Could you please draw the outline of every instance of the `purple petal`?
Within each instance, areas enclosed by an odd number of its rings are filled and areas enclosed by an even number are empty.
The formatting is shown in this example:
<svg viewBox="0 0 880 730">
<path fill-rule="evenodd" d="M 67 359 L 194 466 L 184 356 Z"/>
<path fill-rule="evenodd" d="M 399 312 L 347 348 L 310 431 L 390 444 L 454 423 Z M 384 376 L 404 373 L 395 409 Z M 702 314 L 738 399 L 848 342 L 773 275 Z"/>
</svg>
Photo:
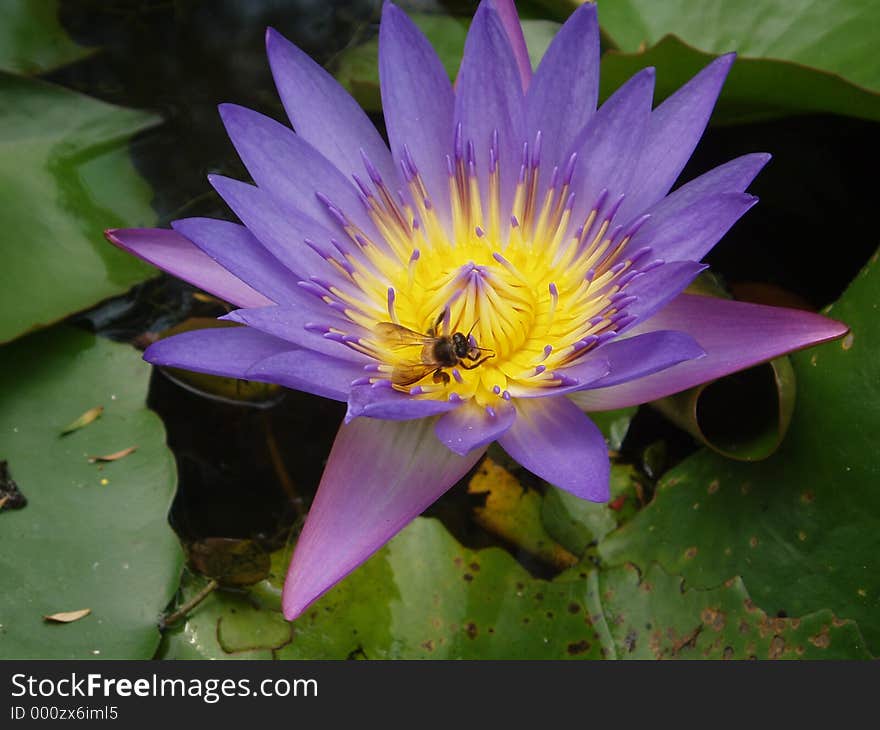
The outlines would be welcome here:
<svg viewBox="0 0 880 730">
<path fill-rule="evenodd" d="M 702 198 L 714 194 L 743 192 L 772 157 L 767 153 L 752 153 L 738 157 L 711 170 L 681 186 L 648 211 L 653 217 L 659 215 L 661 211 L 669 214 L 675 210 L 683 210 Z"/>
<path fill-rule="evenodd" d="M 632 280 L 624 289 L 626 296 L 636 296 L 637 300 L 626 306 L 626 313 L 637 318 L 633 325 L 650 317 L 682 292 L 707 265 L 691 261 L 672 261 L 655 268 Z M 623 327 L 620 332 L 626 331 L 629 327 Z"/>
<path fill-rule="evenodd" d="M 296 349 L 281 352 L 258 361 L 246 372 L 245 377 L 249 379 L 275 383 L 286 387 L 343 402 L 347 400 L 352 382 L 363 375 L 362 365 L 346 360 L 338 359 L 312 350 Z"/>
<path fill-rule="evenodd" d="M 328 228 L 291 206 L 284 206 L 262 190 L 246 183 L 217 175 L 209 175 L 209 182 L 248 229 L 282 264 L 303 281 L 313 275 L 335 278 L 338 272 L 328 265 L 327 261 L 306 244 L 306 239 L 329 247 L 329 240 L 335 236 Z"/>
<path fill-rule="evenodd" d="M 709 297 L 682 294 L 650 319 L 634 328 L 634 333 L 660 329 L 673 329 L 689 333 L 707 353 L 706 357 L 681 363 L 667 370 L 616 386 L 585 391 L 573 395 L 572 399 L 587 410 L 609 410 L 652 401 L 805 347 L 840 337 L 849 330 L 844 324 L 810 312 L 778 307 L 773 307 Z"/>
<path fill-rule="evenodd" d="M 437 441 L 430 420 L 407 423 L 369 419 L 358 419 L 341 427 L 334 444 L 317 493 L 295 550 L 285 582 L 282 603 L 286 619 L 295 619 L 317 598 L 362 563 L 469 471 L 482 455 L 479 449 L 464 457 L 455 454 Z"/>
<path fill-rule="evenodd" d="M 528 138 L 532 141 L 538 131 L 542 131 L 542 157 L 550 166 L 557 165 L 562 168 L 567 161 L 564 156 L 572 142 L 595 112 L 598 99 L 599 77 L 599 31 L 595 4 L 587 3 L 579 7 L 560 29 L 545 53 L 530 85 L 526 99 Z"/>
<path fill-rule="evenodd" d="M 463 140 L 473 142 L 478 176 L 484 201 L 488 195 L 489 153 L 494 133 L 498 133 L 499 148 L 498 152 L 501 180 L 501 210 L 511 210 L 521 163 L 521 146 L 525 139 L 524 98 L 520 74 L 502 21 L 491 2 L 485 0 L 479 6 L 467 36 L 462 63 L 456 87 L 454 122 L 462 125 Z"/>
<path fill-rule="evenodd" d="M 558 397 L 564 394 L 582 389 L 590 384 L 603 378 L 611 372 L 611 363 L 599 355 L 595 355 L 580 362 L 575 366 L 561 369 L 562 374 L 574 382 L 567 385 L 562 385 L 554 387 L 526 387 L 513 384 L 508 385 L 508 390 L 511 396 L 518 399 Z"/>
<path fill-rule="evenodd" d="M 276 199 L 299 210 L 320 222 L 332 221 L 325 207 L 318 199 L 317 193 L 323 194 L 371 236 L 375 235 L 375 229 L 358 197 L 354 185 L 327 159 L 287 127 L 257 112 L 232 104 L 221 104 L 219 110 L 228 134 L 247 169 L 258 186 Z"/>
<path fill-rule="evenodd" d="M 244 227 L 231 222 L 206 218 L 190 218 L 172 222 L 173 229 L 193 242 L 196 246 L 226 269 L 274 301 L 280 303 L 289 303 L 301 299 L 302 295 L 295 276 L 283 267 L 277 259 Z"/>
<path fill-rule="evenodd" d="M 433 202 L 439 211 L 449 212 L 449 187 L 446 156 L 452 150 L 454 94 L 445 69 L 430 44 L 421 32 L 399 8 L 389 2 L 384 5 L 379 40 L 379 66 L 382 102 L 388 134 L 395 161 L 400 164 L 406 146 Z"/>
<path fill-rule="evenodd" d="M 728 54 L 713 61 L 653 111 L 650 116 L 642 153 L 632 187 L 620 210 L 620 221 L 626 221 L 635 217 L 666 195 L 686 164 L 704 131 L 730 68 L 735 58 L 735 54 Z"/>
<path fill-rule="evenodd" d="M 275 83 L 288 117 L 299 136 L 308 143 L 347 176 L 362 171 L 361 149 L 385 178 L 392 181 L 397 176 L 387 147 L 373 124 L 358 104 L 333 77 L 305 53 L 273 29 L 269 28 L 266 35 L 267 52 Z"/>
<path fill-rule="evenodd" d="M 628 193 L 642 149 L 645 129 L 650 115 L 655 76 L 654 68 L 646 68 L 632 77 L 609 98 L 592 117 L 586 127 L 579 133 L 570 150 L 578 154 L 573 180 L 572 189 L 575 194 L 574 220 L 582 221 L 593 208 L 603 190 L 607 190 L 610 201 Z"/>
<path fill-rule="evenodd" d="M 245 377 L 250 368 L 262 359 L 293 349 L 288 342 L 245 327 L 226 327 L 190 331 L 161 340 L 148 347 L 143 358 L 154 365 L 178 368 L 238 379 L 257 379 Z"/>
<path fill-rule="evenodd" d="M 517 401 L 518 416 L 512 427 L 499 439 L 499 443 L 512 458 L 541 478 L 584 499 L 602 503 L 609 498 L 610 488 L 609 483 L 610 467 L 606 443 L 600 431 L 582 411 L 565 397 Z"/>
<path fill-rule="evenodd" d="M 464 455 L 475 449 L 485 447 L 505 433 L 512 425 L 516 416 L 516 409 L 508 403 L 500 404 L 490 412 L 485 408 L 478 406 L 471 401 L 461 407 L 441 417 L 437 422 L 435 428 L 436 435 L 445 446 L 457 454 Z"/>
<path fill-rule="evenodd" d="M 270 305 L 272 300 L 252 288 L 221 266 L 187 239 L 174 231 L 165 229 L 109 229 L 104 234 L 110 242 L 169 273 L 237 306 L 252 307 Z"/>
<path fill-rule="evenodd" d="M 348 400 L 348 410 L 345 417 L 346 423 L 360 417 L 394 420 L 411 420 L 420 419 L 454 410 L 461 405 L 461 401 L 453 401 L 417 398 L 406 393 L 400 392 L 383 383 L 377 386 L 367 385 L 356 385 L 352 387 Z"/>
<path fill-rule="evenodd" d="M 532 76 L 531 62 L 516 8 L 513 0 L 489 0 L 500 18 L 515 58 L 521 81 L 523 90 L 528 90 Z"/>
<path fill-rule="evenodd" d="M 679 363 L 704 357 L 706 353 L 693 337 L 683 332 L 666 330 L 660 330 L 611 341 L 596 350 L 595 357 L 602 358 L 610 363 L 610 371 L 607 376 L 589 384 L 586 388 L 606 387 L 643 377 L 666 369 Z M 580 364 L 565 370 L 565 374 L 577 378 Z"/>
<path fill-rule="evenodd" d="M 241 323 L 265 333 L 285 340 L 298 347 L 316 351 L 336 358 L 363 364 L 372 361 L 367 356 L 334 339 L 325 337 L 318 327 L 333 327 L 349 334 L 355 331 L 360 332 L 360 328 L 339 316 L 327 307 L 323 307 L 317 299 L 309 297 L 312 301 L 299 301 L 296 306 L 276 306 L 242 309 L 231 312 L 219 319 Z"/>
<path fill-rule="evenodd" d="M 628 245 L 627 250 L 634 251 L 646 246 L 651 246 L 654 255 L 669 260 L 691 260 L 698 261 L 703 258 L 743 214 L 758 202 L 758 197 L 736 192 L 711 194 L 700 198 L 686 207 L 670 206 L 658 206 L 658 210 L 642 225 Z"/>
</svg>

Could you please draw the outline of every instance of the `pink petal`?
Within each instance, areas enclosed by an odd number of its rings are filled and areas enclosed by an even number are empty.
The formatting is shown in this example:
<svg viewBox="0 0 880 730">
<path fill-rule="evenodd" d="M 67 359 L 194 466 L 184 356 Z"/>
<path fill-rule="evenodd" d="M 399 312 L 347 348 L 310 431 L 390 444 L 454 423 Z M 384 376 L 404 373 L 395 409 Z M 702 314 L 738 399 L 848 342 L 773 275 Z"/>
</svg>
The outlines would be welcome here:
<svg viewBox="0 0 880 730">
<path fill-rule="evenodd" d="M 661 372 L 615 386 L 573 393 L 571 399 L 585 410 L 610 410 L 652 401 L 760 363 L 799 349 L 840 337 L 848 331 L 847 325 L 806 311 L 740 302 L 710 297 L 682 294 L 652 317 L 631 330 L 635 333 L 666 329 L 678 330 L 690 334 L 706 352 L 706 357 L 681 363 Z"/>
<path fill-rule="evenodd" d="M 464 457 L 454 454 L 439 442 L 433 432 L 433 419 L 425 419 L 407 423 L 360 418 L 340 427 L 316 496 L 297 544 L 284 586 L 283 609 L 286 618 L 295 619 L 315 600 L 362 563 L 469 471 L 483 454 L 479 449 Z"/>
<path fill-rule="evenodd" d="M 172 230 L 162 229 L 108 229 L 104 234 L 111 243 L 141 258 L 163 270 L 237 306 L 244 307 L 257 307 L 272 304 L 272 300 L 255 290 L 228 271 L 183 236 Z"/>
</svg>

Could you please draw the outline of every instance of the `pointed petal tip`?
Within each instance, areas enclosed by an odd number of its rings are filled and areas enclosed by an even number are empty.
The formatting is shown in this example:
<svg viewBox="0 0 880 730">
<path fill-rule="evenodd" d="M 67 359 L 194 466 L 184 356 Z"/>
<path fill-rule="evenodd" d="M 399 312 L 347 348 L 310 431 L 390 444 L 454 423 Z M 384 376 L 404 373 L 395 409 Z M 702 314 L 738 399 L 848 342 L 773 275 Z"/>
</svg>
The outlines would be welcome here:
<svg viewBox="0 0 880 730">
<path fill-rule="evenodd" d="M 265 33 L 265 41 L 267 49 L 268 49 L 276 44 L 283 42 L 289 42 L 280 32 L 271 26 L 267 26 Z"/>
<path fill-rule="evenodd" d="M 404 12 L 399 7 L 389 0 L 385 0 L 382 4 L 382 10 L 381 21 L 384 22 L 386 18 L 388 18 Z"/>
</svg>

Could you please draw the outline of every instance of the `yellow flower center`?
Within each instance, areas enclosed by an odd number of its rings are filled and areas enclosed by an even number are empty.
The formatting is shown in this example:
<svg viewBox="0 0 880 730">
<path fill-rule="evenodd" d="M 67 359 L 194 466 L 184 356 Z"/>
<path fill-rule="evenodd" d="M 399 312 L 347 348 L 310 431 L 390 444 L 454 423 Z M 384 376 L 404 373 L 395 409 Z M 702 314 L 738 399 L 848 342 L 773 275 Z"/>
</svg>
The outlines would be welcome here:
<svg viewBox="0 0 880 730">
<path fill-rule="evenodd" d="M 498 165 L 489 170 L 483 195 L 472 163 L 462 154 L 449 162 L 449 193 L 452 212 L 451 223 L 442 223 L 412 162 L 404 162 L 411 203 L 394 197 L 367 161 L 373 187 L 357 180 L 381 240 L 374 241 L 336 212 L 359 255 L 347 254 L 345 263 L 335 262 L 353 285 L 352 291 L 331 287 L 328 291 L 344 305 L 344 315 L 370 333 L 370 337 L 348 338 L 347 343 L 377 360 L 370 381 L 390 380 L 394 388 L 420 398 L 473 399 L 481 406 L 491 406 L 504 399 L 567 383 L 562 370 L 626 324 L 626 283 L 636 275 L 633 265 L 648 249 L 632 253 L 625 249 L 635 228 L 610 227 L 619 202 L 602 195 L 582 222 L 572 221 L 573 199 L 570 190 L 570 173 L 561 175 L 557 169 L 542 191 L 537 163 L 524 163 L 510 213 L 502 215 Z"/>
</svg>

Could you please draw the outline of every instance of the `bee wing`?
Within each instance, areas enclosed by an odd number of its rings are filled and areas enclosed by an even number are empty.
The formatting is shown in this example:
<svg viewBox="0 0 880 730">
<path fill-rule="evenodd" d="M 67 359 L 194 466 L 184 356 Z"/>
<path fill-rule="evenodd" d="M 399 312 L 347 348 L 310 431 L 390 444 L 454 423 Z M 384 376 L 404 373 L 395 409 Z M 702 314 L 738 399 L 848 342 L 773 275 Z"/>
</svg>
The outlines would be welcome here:
<svg viewBox="0 0 880 730">
<path fill-rule="evenodd" d="M 437 369 L 436 364 L 428 364 L 417 362 L 400 364 L 395 366 L 392 372 L 392 383 L 399 386 L 409 386 L 417 382 Z"/>
<path fill-rule="evenodd" d="M 420 346 L 422 347 L 432 340 L 431 338 L 423 334 L 390 322 L 379 322 L 374 328 L 374 332 L 392 349 L 400 349 L 408 347 Z"/>
</svg>

